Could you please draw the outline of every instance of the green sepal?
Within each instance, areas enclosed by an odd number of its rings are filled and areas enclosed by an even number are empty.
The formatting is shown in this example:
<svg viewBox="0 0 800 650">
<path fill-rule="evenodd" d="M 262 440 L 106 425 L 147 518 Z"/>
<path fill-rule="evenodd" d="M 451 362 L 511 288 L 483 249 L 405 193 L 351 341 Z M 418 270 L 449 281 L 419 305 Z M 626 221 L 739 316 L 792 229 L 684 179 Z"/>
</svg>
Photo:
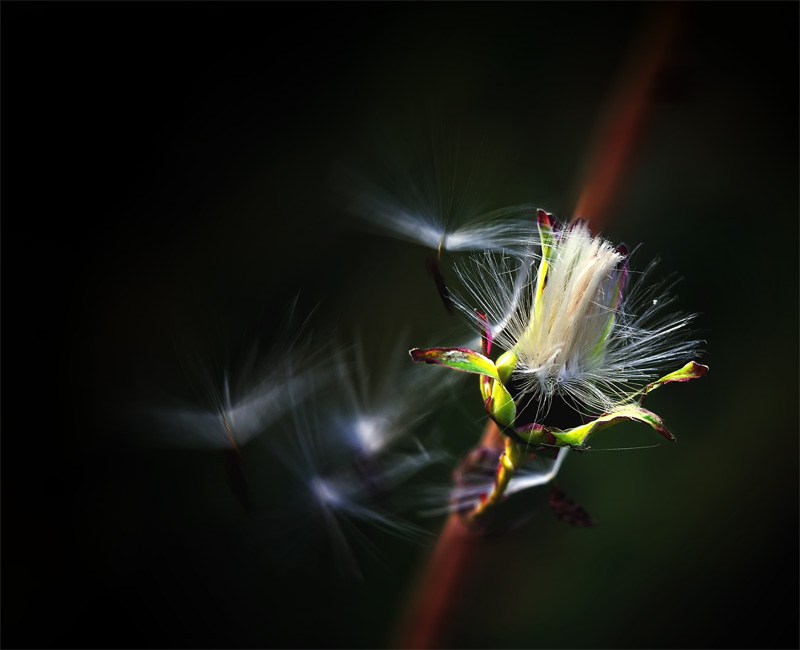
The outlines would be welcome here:
<svg viewBox="0 0 800 650">
<path fill-rule="evenodd" d="M 515 369 L 518 361 L 517 355 L 513 350 L 509 350 L 500 355 L 495 363 L 496 368 L 498 372 L 499 378 L 504 384 L 507 383 L 511 375 Z"/>
<path fill-rule="evenodd" d="M 587 439 L 597 431 L 614 425 L 624 420 L 638 421 L 649 425 L 664 437 L 673 442 L 675 441 L 674 436 L 667 430 L 659 416 L 648 410 L 635 405 L 626 405 L 607 413 L 584 425 L 566 430 L 552 429 L 548 430 L 561 442 L 576 448 L 584 447 Z"/>
<path fill-rule="evenodd" d="M 497 370 L 492 361 L 479 353 L 469 349 L 456 347 L 448 348 L 439 347 L 427 349 L 420 349 L 414 348 L 408 352 L 414 362 L 420 362 L 433 363 L 465 372 L 488 376 L 494 379 L 500 379 Z"/>
<path fill-rule="evenodd" d="M 510 427 L 516 416 L 516 406 L 510 394 L 503 384 L 499 381 L 494 381 L 492 388 L 492 393 L 490 398 L 486 400 L 486 409 L 490 416 L 500 425 L 504 427 Z"/>
<path fill-rule="evenodd" d="M 542 296 L 545 286 L 550 263 L 555 251 L 556 238 L 554 232 L 550 214 L 541 209 L 537 211 L 537 223 L 542 252 L 542 256 L 539 265 L 534 296 L 534 302 L 532 316 L 529 331 L 533 331 L 540 326 L 542 318 L 541 306 L 543 297 Z"/>
<path fill-rule="evenodd" d="M 682 382 L 701 377 L 709 370 L 708 366 L 691 361 L 678 370 L 668 374 L 645 387 L 639 399 L 639 403 L 643 404 L 647 394 L 664 384 L 674 382 Z"/>
</svg>

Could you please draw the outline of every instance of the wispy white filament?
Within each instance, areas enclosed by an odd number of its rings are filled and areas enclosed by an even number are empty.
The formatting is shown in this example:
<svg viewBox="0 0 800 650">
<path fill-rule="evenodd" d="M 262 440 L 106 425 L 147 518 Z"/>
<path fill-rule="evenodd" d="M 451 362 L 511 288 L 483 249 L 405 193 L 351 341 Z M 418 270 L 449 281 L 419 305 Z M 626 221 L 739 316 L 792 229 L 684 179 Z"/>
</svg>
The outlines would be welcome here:
<svg viewBox="0 0 800 650">
<path fill-rule="evenodd" d="M 530 252 L 531 244 L 530 217 L 536 209 L 529 205 L 512 206 L 476 215 L 468 219 L 451 219 L 437 213 L 427 213 L 423 211 L 411 211 L 379 195 L 364 194 L 350 206 L 350 210 L 361 219 L 361 223 L 384 234 L 406 241 L 418 244 L 436 251 L 443 250 L 454 252 L 484 250 L 502 251 L 515 256 L 525 256 Z"/>
<path fill-rule="evenodd" d="M 291 383 L 291 389 L 296 402 L 300 402 L 316 388 L 330 380 L 333 374 L 324 365 L 305 362 L 296 370 L 288 371 L 294 365 L 288 354 L 260 377 L 253 377 L 251 373 L 246 373 L 235 382 L 233 390 L 226 370 L 219 386 L 208 370 L 200 374 L 200 382 L 204 389 L 207 406 L 171 404 L 167 406 L 140 407 L 137 411 L 136 421 L 141 425 L 141 433 L 148 442 L 180 447 L 218 449 L 241 447 L 263 433 L 286 412 L 290 405 L 286 399 L 287 385 Z"/>
<path fill-rule="evenodd" d="M 299 527 L 304 538 L 328 538 L 342 572 L 352 577 L 361 577 L 360 562 L 365 551 L 371 551 L 371 537 L 366 528 L 376 529 L 411 541 L 420 541 L 426 537 L 425 531 L 398 513 L 408 507 L 408 497 L 400 487 L 418 472 L 444 458 L 443 452 L 426 448 L 414 434 L 436 405 L 436 399 L 459 377 L 443 382 L 434 377 L 420 377 L 406 359 L 407 345 L 398 345 L 395 337 L 391 351 L 378 357 L 381 374 L 371 374 L 362 345 L 336 351 L 329 356 L 328 363 L 336 380 L 306 400 L 302 394 L 296 396 L 294 383 L 288 383 L 283 398 L 289 406 L 282 428 L 263 438 L 265 445 L 289 475 L 273 513 L 276 534 Z"/>
<path fill-rule="evenodd" d="M 636 392 L 678 363 L 684 363 L 698 347 L 698 341 L 690 340 L 687 326 L 693 317 L 665 312 L 671 301 L 666 294 L 668 287 L 662 283 L 647 287 L 647 277 L 652 266 L 639 278 L 625 279 L 625 255 L 601 237 L 592 237 L 584 224 L 579 224 L 556 233 L 545 286 L 540 301 L 535 300 L 537 270 L 541 261 L 532 256 L 522 262 L 489 252 L 473 259 L 471 265 L 457 267 L 457 272 L 467 289 L 467 297 L 458 299 L 459 308 L 471 315 L 475 308 L 486 312 L 496 341 L 502 350 L 514 350 L 519 360 L 513 377 L 519 387 L 538 402 L 539 416 L 548 409 L 552 399 L 559 395 L 584 415 L 600 414 L 629 399 Z M 622 296 L 618 300 L 618 287 L 623 287 Z"/>
</svg>

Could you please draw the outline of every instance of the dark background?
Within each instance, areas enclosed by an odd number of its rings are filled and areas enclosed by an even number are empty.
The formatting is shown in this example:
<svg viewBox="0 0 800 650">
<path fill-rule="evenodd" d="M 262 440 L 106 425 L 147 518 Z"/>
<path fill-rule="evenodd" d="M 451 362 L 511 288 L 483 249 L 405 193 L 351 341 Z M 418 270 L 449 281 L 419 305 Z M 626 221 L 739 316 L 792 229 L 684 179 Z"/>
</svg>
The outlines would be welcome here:
<svg viewBox="0 0 800 650">
<path fill-rule="evenodd" d="M 420 339 L 451 325 L 428 285 L 419 249 L 342 227 L 344 205 L 334 185 L 340 166 L 373 166 L 371 125 L 378 124 L 400 140 L 420 107 L 434 106 L 445 122 L 463 123 L 463 138 L 487 143 L 504 158 L 489 170 L 497 203 L 531 202 L 566 217 L 574 205 L 578 173 L 612 87 L 655 4 L 286 4 L 4 3 L 2 7 L 3 252 L 3 645 L 7 647 L 344 647 L 385 645 L 426 549 L 381 536 L 381 559 L 365 558 L 365 585 L 342 582 L 324 549 L 282 570 L 275 558 L 291 550 L 269 523 L 247 521 L 227 490 L 218 454 L 138 447 L 128 443 L 119 409 L 151 391 L 182 391 L 175 359 L 175 337 L 238 341 L 271 333 L 298 289 L 306 310 L 319 302 L 314 327 L 362 325 L 368 333 L 404 320 Z M 465 647 L 797 647 L 798 579 L 798 265 L 798 7 L 796 3 L 688 4 L 607 232 L 610 239 L 645 243 L 644 258 L 661 255 L 665 269 L 681 271 L 680 307 L 697 312 L 711 371 L 703 380 L 665 390 L 652 404 L 677 433 L 679 444 L 648 451 L 581 455 L 566 463 L 561 482 L 601 523 L 597 530 L 579 530 L 546 518 L 496 543 L 505 569 L 483 576 L 452 643 Z M 620 427 L 611 444 L 648 444 L 641 431 Z"/>
</svg>

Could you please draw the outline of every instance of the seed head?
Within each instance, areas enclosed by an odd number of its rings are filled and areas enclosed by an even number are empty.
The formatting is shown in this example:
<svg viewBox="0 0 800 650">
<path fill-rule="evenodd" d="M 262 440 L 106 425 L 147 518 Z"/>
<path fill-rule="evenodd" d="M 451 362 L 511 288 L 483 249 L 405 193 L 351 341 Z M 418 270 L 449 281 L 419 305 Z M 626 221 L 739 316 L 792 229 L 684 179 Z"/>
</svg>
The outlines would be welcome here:
<svg viewBox="0 0 800 650">
<path fill-rule="evenodd" d="M 628 282 L 628 249 L 591 235 L 586 224 L 579 220 L 569 227 L 559 227 L 549 214 L 539 209 L 537 233 L 531 233 L 527 242 L 539 244 L 536 252 L 521 260 L 489 251 L 456 270 L 466 289 L 466 295 L 455 298 L 459 308 L 478 324 L 483 333 L 482 353 L 464 348 L 412 349 L 411 358 L 482 375 L 480 387 L 489 415 L 509 434 L 528 443 L 582 446 L 591 433 L 626 419 L 645 422 L 669 439 L 673 439 L 658 416 L 640 407 L 647 392 L 662 384 L 701 376 L 708 368 L 689 360 L 699 350 L 700 341 L 692 339 L 689 327 L 693 316 L 665 312 L 671 301 L 665 283 L 649 285 L 647 280 L 653 265 L 634 282 Z M 493 343 L 504 351 L 494 362 L 488 357 Z M 568 407 L 555 409 L 555 419 L 547 417 L 555 403 Z"/>
<path fill-rule="evenodd" d="M 559 229 L 546 213 L 539 212 L 540 250 L 514 270 L 509 259 L 487 254 L 470 268 L 457 268 L 470 296 L 456 303 L 474 319 L 474 300 L 485 310 L 495 343 L 508 353 L 502 361 L 513 370 L 507 383 L 515 392 L 526 396 L 535 406 L 534 422 L 543 419 L 555 398 L 560 398 L 583 416 L 600 415 L 631 399 L 675 363 L 684 362 L 698 351 L 700 341 L 691 340 L 691 315 L 664 313 L 671 302 L 665 283 L 646 286 L 652 267 L 633 282 L 629 277 L 627 248 L 592 235 L 583 221 Z"/>
</svg>

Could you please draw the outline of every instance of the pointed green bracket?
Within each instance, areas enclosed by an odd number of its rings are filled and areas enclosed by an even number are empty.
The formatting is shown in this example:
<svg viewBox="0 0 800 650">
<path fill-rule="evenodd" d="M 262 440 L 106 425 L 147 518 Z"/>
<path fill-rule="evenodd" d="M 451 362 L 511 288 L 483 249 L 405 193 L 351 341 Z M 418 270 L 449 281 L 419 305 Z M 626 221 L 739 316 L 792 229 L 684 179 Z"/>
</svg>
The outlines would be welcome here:
<svg viewBox="0 0 800 650">
<path fill-rule="evenodd" d="M 565 430 L 534 424 L 514 429 L 514 435 L 528 444 L 535 445 L 563 447 L 568 446 L 577 450 L 585 449 L 588 438 L 598 431 L 612 426 L 626 420 L 642 422 L 649 425 L 670 441 L 675 441 L 674 437 L 667 429 L 659 416 L 649 410 L 630 404 L 618 408 L 593 420 L 587 424 Z"/>
<path fill-rule="evenodd" d="M 446 367 L 465 372 L 488 376 L 494 379 L 500 379 L 494 363 L 483 355 L 467 348 L 451 347 L 435 347 L 437 348 L 421 349 L 415 348 L 409 351 L 412 360 L 417 363 L 421 361 L 428 363 L 441 365 Z"/>
<path fill-rule="evenodd" d="M 631 420 L 647 424 L 671 442 L 675 442 L 675 437 L 668 431 L 660 417 L 649 410 L 633 405 L 625 405 L 599 417 L 584 425 L 563 431 L 553 428 L 549 430 L 560 442 L 577 448 L 584 447 L 587 439 L 596 432 L 614 425 L 625 420 Z"/>
<path fill-rule="evenodd" d="M 701 377 L 709 370 L 710 367 L 691 361 L 678 370 L 668 374 L 645 387 L 639 399 L 640 405 L 644 403 L 647 394 L 664 384 L 675 382 L 682 382 Z"/>
</svg>

